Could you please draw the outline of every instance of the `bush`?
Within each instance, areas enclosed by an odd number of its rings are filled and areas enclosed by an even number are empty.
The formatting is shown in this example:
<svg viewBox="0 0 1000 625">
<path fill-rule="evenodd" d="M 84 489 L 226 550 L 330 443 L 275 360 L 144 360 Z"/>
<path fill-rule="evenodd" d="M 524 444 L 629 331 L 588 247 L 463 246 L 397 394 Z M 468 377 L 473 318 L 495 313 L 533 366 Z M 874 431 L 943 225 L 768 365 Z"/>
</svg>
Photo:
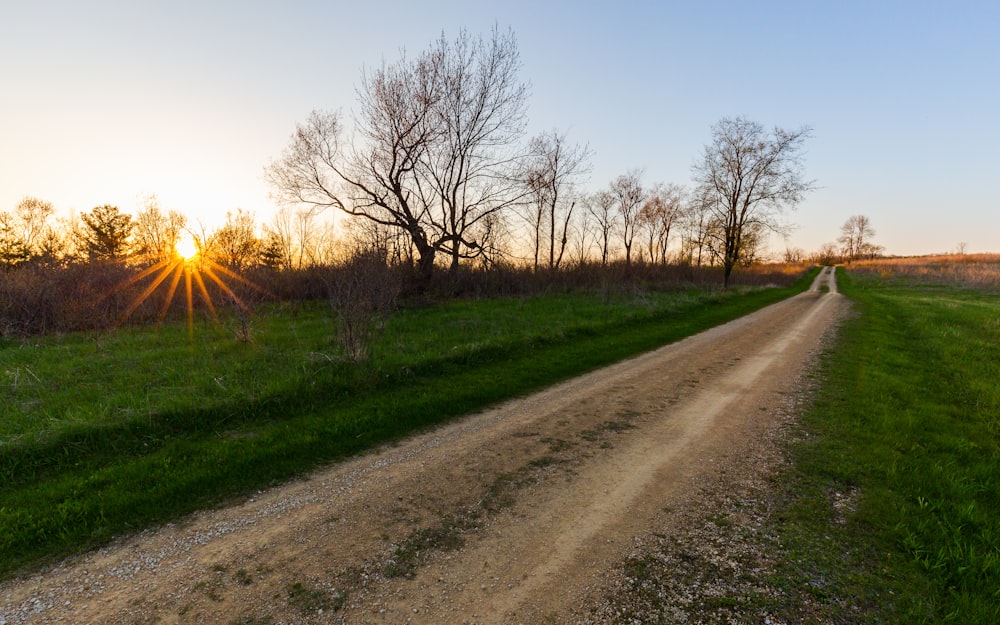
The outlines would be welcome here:
<svg viewBox="0 0 1000 625">
<path fill-rule="evenodd" d="M 341 265 L 329 268 L 327 276 L 330 303 L 337 320 L 337 343 L 348 359 L 355 362 L 366 361 L 370 355 L 372 347 L 384 328 L 385 320 L 395 307 L 400 288 L 398 280 L 387 264 L 385 253 L 377 251 L 363 251 L 355 254 Z"/>
</svg>

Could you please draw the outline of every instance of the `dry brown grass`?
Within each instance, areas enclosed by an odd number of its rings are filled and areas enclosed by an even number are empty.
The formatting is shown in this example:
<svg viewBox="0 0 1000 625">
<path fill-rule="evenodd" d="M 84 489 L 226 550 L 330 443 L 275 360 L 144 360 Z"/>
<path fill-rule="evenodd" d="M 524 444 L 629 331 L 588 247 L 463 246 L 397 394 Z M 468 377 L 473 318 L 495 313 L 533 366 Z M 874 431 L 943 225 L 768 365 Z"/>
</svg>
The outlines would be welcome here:
<svg viewBox="0 0 1000 625">
<path fill-rule="evenodd" d="M 955 254 L 945 255 L 879 259 L 856 262 L 848 266 L 851 272 L 870 274 L 877 274 L 884 279 L 900 278 L 927 284 L 948 284 L 992 291 L 1000 291 L 1000 254 Z"/>
</svg>

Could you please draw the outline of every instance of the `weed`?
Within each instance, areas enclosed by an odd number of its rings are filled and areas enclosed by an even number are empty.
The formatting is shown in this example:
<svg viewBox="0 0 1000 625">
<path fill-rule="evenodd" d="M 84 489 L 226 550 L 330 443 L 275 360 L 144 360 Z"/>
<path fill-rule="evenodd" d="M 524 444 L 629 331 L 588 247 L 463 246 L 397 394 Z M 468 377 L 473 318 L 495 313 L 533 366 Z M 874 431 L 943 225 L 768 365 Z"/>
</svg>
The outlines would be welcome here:
<svg viewBox="0 0 1000 625">
<path fill-rule="evenodd" d="M 252 584 L 253 580 L 246 570 L 241 568 L 234 574 L 234 578 L 236 582 L 242 585 L 247 586 Z"/>
<path fill-rule="evenodd" d="M 543 468 L 562 462 L 557 458 L 550 456 L 546 455 L 530 461 L 529 466 L 536 468 Z"/>
<path fill-rule="evenodd" d="M 438 525 L 421 529 L 414 533 L 395 549 L 392 557 L 382 570 L 383 575 L 390 578 L 407 576 L 411 575 L 430 551 L 450 551 L 460 548 L 464 543 L 463 532 L 470 528 L 470 520 L 451 516 L 447 516 Z"/>
<path fill-rule="evenodd" d="M 336 611 L 342 608 L 346 601 L 346 594 L 333 592 L 317 588 L 308 587 L 299 582 L 295 582 L 287 588 L 287 597 L 290 605 L 300 611 L 304 617 L 322 611 Z"/>
<path fill-rule="evenodd" d="M 232 625 L 272 625 L 274 622 L 273 617 L 269 616 L 258 617 L 252 616 L 243 616 L 245 617 L 240 617 L 232 621 Z"/>
<path fill-rule="evenodd" d="M 573 443 L 570 442 L 563 439 L 546 437 L 540 439 L 540 442 L 547 444 L 550 451 L 555 453 L 568 450 L 573 447 Z"/>
</svg>

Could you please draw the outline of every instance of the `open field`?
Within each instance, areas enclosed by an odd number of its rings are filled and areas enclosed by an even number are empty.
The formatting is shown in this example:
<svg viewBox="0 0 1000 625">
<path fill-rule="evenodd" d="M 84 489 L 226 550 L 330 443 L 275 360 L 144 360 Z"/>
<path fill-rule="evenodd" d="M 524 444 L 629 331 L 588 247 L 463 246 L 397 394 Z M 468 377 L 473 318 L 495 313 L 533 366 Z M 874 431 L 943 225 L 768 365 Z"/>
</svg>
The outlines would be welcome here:
<svg viewBox="0 0 1000 625">
<path fill-rule="evenodd" d="M 843 327 L 837 348 L 823 359 L 816 403 L 803 417 L 804 438 L 795 447 L 784 506 L 775 512 L 784 553 L 780 585 L 798 589 L 803 604 L 812 603 L 815 622 L 1000 623 L 1000 418 L 1000 311 L 998 258 L 976 259 L 962 257 L 925 263 L 920 259 L 863 263 L 840 277 L 841 291 L 854 301 L 856 316 Z"/>
<path fill-rule="evenodd" d="M 883 281 L 903 285 L 921 284 L 955 288 L 955 287 L 976 289 L 992 293 L 1000 292 L 1000 255 L 992 254 L 965 254 L 871 260 L 854 262 L 850 267 L 851 273 L 859 275 L 877 274 Z"/>
<path fill-rule="evenodd" d="M 392 317 L 371 363 L 356 366 L 339 359 L 330 337 L 334 334 L 325 306 L 273 310 L 254 321 L 252 343 L 242 343 L 210 324 L 198 329 L 192 342 L 182 324 L 159 331 L 130 329 L 109 335 L 76 334 L 4 341 L 0 346 L 0 399 L 5 407 L 0 438 L 0 571 L 8 575 L 16 568 L 106 542 L 111 539 L 256 490 L 328 462 L 705 329 L 785 297 L 809 284 L 805 279 L 792 288 L 739 292 L 697 291 L 667 294 L 643 292 L 621 297 L 577 296 L 468 301 L 404 310 Z"/>
</svg>

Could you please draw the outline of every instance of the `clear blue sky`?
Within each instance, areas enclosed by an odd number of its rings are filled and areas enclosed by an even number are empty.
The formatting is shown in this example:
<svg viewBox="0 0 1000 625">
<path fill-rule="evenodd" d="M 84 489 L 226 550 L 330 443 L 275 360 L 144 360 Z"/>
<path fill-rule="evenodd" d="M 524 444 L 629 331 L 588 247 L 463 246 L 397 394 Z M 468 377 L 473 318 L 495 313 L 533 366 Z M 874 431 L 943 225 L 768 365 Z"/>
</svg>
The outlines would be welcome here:
<svg viewBox="0 0 1000 625">
<path fill-rule="evenodd" d="M 402 49 L 418 53 L 443 32 L 451 39 L 461 27 L 485 35 L 494 25 L 515 30 L 521 52 L 524 79 L 531 84 L 530 134 L 556 127 L 595 152 L 590 188 L 599 188 L 627 169 L 642 168 L 644 182 L 689 182 L 691 167 L 720 117 L 742 115 L 771 126 L 814 128 L 806 156 L 807 174 L 821 186 L 788 219 L 799 226 L 787 243 L 811 251 L 837 238 L 840 225 L 853 213 L 869 215 L 888 253 L 915 254 L 949 251 L 966 241 L 969 251 L 1000 251 L 1000 42 L 1000 1 L 982 1 L 590 2 L 505 1 L 492 4 L 449 0 L 355 3 L 329 1 L 64 1 L 9 2 L 0 12 L 0 210 L 9 210 L 26 194 L 50 200 L 62 215 L 108 202 L 133 212 L 142 194 L 157 193 L 163 204 L 211 226 L 239 206 L 266 221 L 274 208 L 262 178 L 263 165 L 280 154 L 296 124 L 317 108 L 351 113 L 362 69 L 397 59 Z"/>
</svg>

